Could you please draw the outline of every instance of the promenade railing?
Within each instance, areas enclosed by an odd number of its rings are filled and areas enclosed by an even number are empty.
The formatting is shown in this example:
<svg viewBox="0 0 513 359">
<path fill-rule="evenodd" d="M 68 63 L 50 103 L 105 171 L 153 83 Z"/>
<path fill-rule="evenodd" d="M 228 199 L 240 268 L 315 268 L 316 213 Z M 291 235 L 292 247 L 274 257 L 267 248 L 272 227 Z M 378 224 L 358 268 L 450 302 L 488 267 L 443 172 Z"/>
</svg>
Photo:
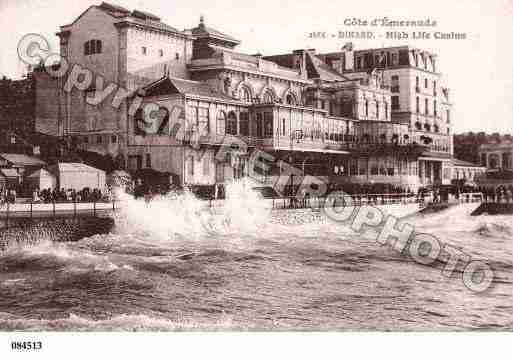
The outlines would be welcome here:
<svg viewBox="0 0 513 359">
<path fill-rule="evenodd" d="M 8 203 L 0 203 L 0 221 L 4 221 L 4 226 L 9 226 L 9 221 L 16 219 L 61 218 L 74 218 L 100 215 L 113 212 L 117 210 L 117 203 L 115 200 L 105 201 L 98 201 L 83 202 L 71 201 L 33 202 L 35 201 Z"/>
</svg>

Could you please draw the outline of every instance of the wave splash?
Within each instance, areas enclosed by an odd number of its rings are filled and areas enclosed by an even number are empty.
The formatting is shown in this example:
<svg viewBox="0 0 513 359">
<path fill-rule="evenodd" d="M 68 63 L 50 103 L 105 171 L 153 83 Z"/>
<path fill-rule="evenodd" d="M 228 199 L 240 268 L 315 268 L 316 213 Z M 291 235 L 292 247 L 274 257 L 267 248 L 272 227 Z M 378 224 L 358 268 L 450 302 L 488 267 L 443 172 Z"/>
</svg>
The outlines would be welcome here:
<svg viewBox="0 0 513 359">
<path fill-rule="evenodd" d="M 242 233 L 257 232 L 259 228 L 263 228 L 270 218 L 270 209 L 263 200 L 260 194 L 252 190 L 249 180 L 243 179 L 229 183 L 226 187 L 227 198 L 220 207 L 219 201 L 206 201 L 198 199 L 189 190 L 181 194 L 174 193 L 154 197 L 150 202 L 140 199 L 135 199 L 126 193 L 118 192 L 118 198 L 122 203 L 120 211 L 115 216 L 117 234 L 144 233 L 163 240 L 173 239 L 194 238 Z"/>
<path fill-rule="evenodd" d="M 56 319 L 29 319 L 17 316 L 7 313 L 0 313 L 0 329 L 8 331 L 22 330 L 37 331 L 64 331 L 68 330 L 79 331 L 146 331 L 150 330 L 165 331 L 192 330 L 207 327 L 211 330 L 220 330 L 233 328 L 232 320 L 228 317 L 221 318 L 215 323 L 202 323 L 197 321 L 191 322 L 184 320 L 179 320 L 175 321 L 165 318 L 160 318 L 151 316 L 144 314 L 124 314 L 112 317 L 108 319 L 96 320 L 91 319 L 75 314 L 71 314 L 67 317 Z"/>
</svg>

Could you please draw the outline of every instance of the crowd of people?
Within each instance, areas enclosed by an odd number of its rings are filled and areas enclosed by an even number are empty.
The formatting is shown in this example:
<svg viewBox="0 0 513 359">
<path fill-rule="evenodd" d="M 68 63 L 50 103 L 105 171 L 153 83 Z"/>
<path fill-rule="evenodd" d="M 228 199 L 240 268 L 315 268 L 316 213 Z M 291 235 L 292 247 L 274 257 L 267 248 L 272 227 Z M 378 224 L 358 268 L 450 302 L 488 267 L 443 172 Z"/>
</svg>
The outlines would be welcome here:
<svg viewBox="0 0 513 359">
<path fill-rule="evenodd" d="M 15 188 L 9 188 L 3 187 L 0 191 L 0 202 L 1 204 L 10 203 L 15 203 L 18 195 L 18 193 Z"/>
<path fill-rule="evenodd" d="M 478 191 L 483 194 L 483 200 L 486 202 L 509 203 L 513 203 L 513 185 L 506 186 L 500 185 L 499 187 L 493 188 L 480 187 Z"/>
<path fill-rule="evenodd" d="M 108 188 L 103 194 L 101 189 L 96 188 L 91 190 L 90 188 L 84 188 L 78 192 L 74 189 L 49 189 L 38 190 L 34 190 L 32 197 L 32 203 L 43 203 L 66 202 L 93 202 L 108 201 L 110 198 L 110 191 Z"/>
</svg>

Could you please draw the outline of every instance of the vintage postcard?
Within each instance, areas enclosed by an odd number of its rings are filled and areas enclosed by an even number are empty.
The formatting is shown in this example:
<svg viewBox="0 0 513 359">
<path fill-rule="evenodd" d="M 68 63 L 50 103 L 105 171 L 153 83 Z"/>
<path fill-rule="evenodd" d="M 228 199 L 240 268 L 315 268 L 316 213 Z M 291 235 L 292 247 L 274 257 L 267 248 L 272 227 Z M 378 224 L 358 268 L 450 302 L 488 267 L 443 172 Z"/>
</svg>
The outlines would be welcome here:
<svg viewBox="0 0 513 359">
<path fill-rule="evenodd" d="M 302 331 L 511 331 L 513 327 L 513 88 L 512 63 L 513 2 L 509 0 L 412 1 L 234 1 L 43 0 L 0 0 L 0 198 L 0 330 L 7 333 L 49 332 Z M 10 352 L 43 350 L 44 340 L 10 342 Z"/>
</svg>

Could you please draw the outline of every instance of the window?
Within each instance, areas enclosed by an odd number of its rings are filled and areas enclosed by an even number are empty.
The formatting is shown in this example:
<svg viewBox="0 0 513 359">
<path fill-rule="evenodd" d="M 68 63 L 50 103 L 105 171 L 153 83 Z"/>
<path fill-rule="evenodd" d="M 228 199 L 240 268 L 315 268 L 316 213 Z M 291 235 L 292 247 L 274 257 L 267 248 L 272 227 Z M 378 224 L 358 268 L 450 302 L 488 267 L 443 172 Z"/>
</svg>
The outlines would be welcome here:
<svg viewBox="0 0 513 359">
<path fill-rule="evenodd" d="M 226 123 L 226 115 L 224 111 L 219 111 L 217 118 L 217 134 L 220 135 L 225 135 L 226 133 L 226 127 L 225 129 Z"/>
<path fill-rule="evenodd" d="M 117 143 L 117 137 L 116 135 L 112 135 L 111 138 L 111 143 Z"/>
<path fill-rule="evenodd" d="M 282 120 L 282 136 L 286 136 L 286 120 L 284 117 Z"/>
<path fill-rule="evenodd" d="M 367 117 L 369 115 L 369 111 L 368 100 L 365 100 L 365 116 Z"/>
<path fill-rule="evenodd" d="M 264 137 L 267 138 L 272 138 L 273 136 L 273 114 L 270 112 L 265 112 L 264 115 Z"/>
<path fill-rule="evenodd" d="M 89 141 L 89 138 L 90 137 L 86 136 L 83 138 L 83 141 L 86 145 Z"/>
<path fill-rule="evenodd" d="M 437 96 L 437 84 L 436 80 L 434 81 L 433 82 L 433 96 Z"/>
<path fill-rule="evenodd" d="M 143 55 L 147 55 L 147 48 L 143 46 L 141 49 L 141 51 Z"/>
<path fill-rule="evenodd" d="M 385 118 L 387 121 L 388 117 L 388 103 L 386 102 L 385 101 L 384 106 Z"/>
<path fill-rule="evenodd" d="M 407 50 L 400 50 L 399 53 L 399 65 L 411 65 L 410 62 L 409 51 Z"/>
<path fill-rule="evenodd" d="M 210 163 L 211 163 L 209 154 L 208 153 L 205 153 L 204 157 L 203 155 L 203 174 L 204 176 L 208 176 L 210 173 Z"/>
<path fill-rule="evenodd" d="M 320 108 L 323 109 L 325 108 L 325 100 L 320 100 Z"/>
<path fill-rule="evenodd" d="M 88 40 L 84 45 L 84 53 L 87 57 L 87 55 L 98 54 L 102 53 L 102 41 L 100 40 Z"/>
<path fill-rule="evenodd" d="M 239 96 L 242 101 L 247 103 L 251 102 L 251 93 L 249 89 L 247 87 L 243 86 L 240 90 L 239 92 Z"/>
<path fill-rule="evenodd" d="M 424 86 L 427 90 L 428 86 L 428 79 L 426 78 L 424 82 L 425 82 L 424 85 L 426 86 Z"/>
<path fill-rule="evenodd" d="M 486 153 L 482 153 L 481 156 L 481 165 L 486 167 L 487 165 L 486 161 L 487 157 Z"/>
<path fill-rule="evenodd" d="M 440 131 L 439 126 L 435 124 L 433 127 L 435 133 L 439 133 Z"/>
<path fill-rule="evenodd" d="M 424 102 L 425 102 L 425 115 L 428 115 L 429 113 L 429 100 L 426 98 Z"/>
<path fill-rule="evenodd" d="M 363 58 L 361 57 L 357 57 L 356 60 L 356 68 L 359 69 L 363 68 Z"/>
<path fill-rule="evenodd" d="M 392 110 L 398 110 L 400 109 L 399 96 L 393 96 L 391 97 L 392 105 Z"/>
<path fill-rule="evenodd" d="M 416 112 L 417 114 L 420 113 L 420 99 L 417 95 L 416 100 Z"/>
<path fill-rule="evenodd" d="M 416 130 L 420 130 L 418 131 L 422 130 L 422 125 L 421 123 L 417 121 L 415 124 L 415 125 Z"/>
<path fill-rule="evenodd" d="M 446 110 L 446 121 L 449 125 L 450 121 L 450 110 Z"/>
<path fill-rule="evenodd" d="M 418 76 L 416 78 L 416 91 L 417 93 L 420 92 L 420 80 Z"/>
<path fill-rule="evenodd" d="M 424 127 L 425 131 L 430 132 L 431 130 L 431 125 L 427 123 L 423 125 L 425 126 Z"/>
<path fill-rule="evenodd" d="M 189 176 L 193 177 L 194 175 L 194 157 L 192 156 L 191 155 L 188 159 L 188 172 Z"/>
<path fill-rule="evenodd" d="M 391 92 L 397 93 L 400 92 L 399 85 L 399 77 L 396 75 L 395 75 L 391 77 Z"/>
<path fill-rule="evenodd" d="M 392 65 L 395 66 L 398 64 L 398 54 L 396 53 L 392 53 L 391 56 Z"/>
<path fill-rule="evenodd" d="M 157 134 L 160 135 L 168 135 L 169 133 L 169 110 L 165 107 L 160 107 L 158 113 L 159 127 L 157 130 Z"/>
<path fill-rule="evenodd" d="M 198 107 L 197 110 L 197 116 L 196 123 L 199 133 L 203 135 L 203 134 L 207 134 L 210 132 L 209 123 L 209 109 L 207 108 Z"/>
<path fill-rule="evenodd" d="M 134 135 L 145 135 L 146 131 L 145 130 L 145 124 L 143 113 L 143 109 L 139 108 L 136 112 L 134 116 Z"/>
<path fill-rule="evenodd" d="M 231 135 L 237 135 L 237 117 L 235 113 L 236 112 L 231 111 L 228 115 L 226 126 L 226 134 Z"/>
<path fill-rule="evenodd" d="M 286 103 L 289 105 L 295 105 L 296 103 L 295 99 L 293 95 L 289 93 L 288 95 L 287 93 L 286 99 Z"/>
<path fill-rule="evenodd" d="M 263 138 L 263 127 L 264 129 L 262 115 L 261 113 L 257 113 L 256 116 L 256 136 L 259 138 Z"/>
<path fill-rule="evenodd" d="M 243 136 L 249 136 L 249 113 L 247 112 L 241 112 L 239 116 L 239 121 L 240 135 Z"/>
<path fill-rule="evenodd" d="M 99 135 L 97 137 L 97 144 L 102 144 L 102 137 L 103 136 Z"/>
<path fill-rule="evenodd" d="M 146 168 L 151 168 L 152 164 L 151 163 L 151 154 L 149 153 L 148 152 L 145 156 L 145 162 Z"/>
<path fill-rule="evenodd" d="M 376 101 L 376 119 L 380 120 L 379 119 L 379 110 L 380 110 L 379 106 L 379 102 Z"/>
<path fill-rule="evenodd" d="M 263 103 L 273 103 L 274 101 L 274 97 L 271 91 L 266 91 L 263 96 Z"/>
<path fill-rule="evenodd" d="M 162 57 L 164 56 L 164 52 L 161 48 L 159 51 L 159 56 Z"/>
<path fill-rule="evenodd" d="M 438 101 L 434 100 L 433 105 L 433 113 L 436 118 L 437 115 L 437 102 Z"/>
<path fill-rule="evenodd" d="M 180 54 L 179 53 L 175 53 L 175 59 L 178 60 L 180 59 Z"/>
</svg>

